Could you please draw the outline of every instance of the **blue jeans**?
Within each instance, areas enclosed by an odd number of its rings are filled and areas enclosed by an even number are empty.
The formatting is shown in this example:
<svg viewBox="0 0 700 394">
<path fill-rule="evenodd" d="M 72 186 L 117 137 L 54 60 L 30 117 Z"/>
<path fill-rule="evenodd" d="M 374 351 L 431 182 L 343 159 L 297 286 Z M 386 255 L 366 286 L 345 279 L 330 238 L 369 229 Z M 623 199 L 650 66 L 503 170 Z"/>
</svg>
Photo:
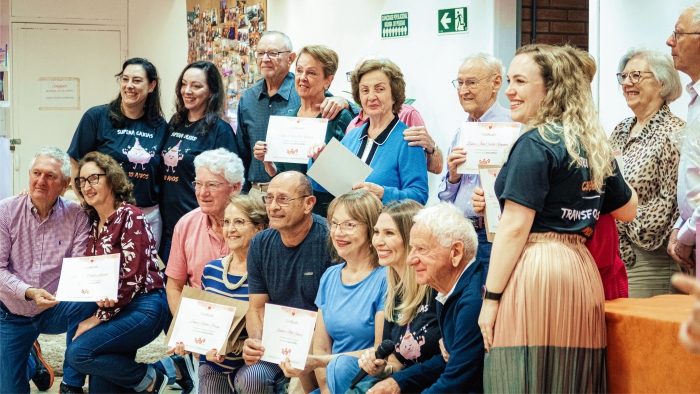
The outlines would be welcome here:
<svg viewBox="0 0 700 394">
<path fill-rule="evenodd" d="M 164 289 L 137 296 L 109 321 L 100 324 L 84 333 L 69 345 L 66 354 L 66 362 L 75 370 L 90 376 L 89 383 L 89 393 L 141 392 L 145 390 L 151 383 L 155 376 L 155 370 L 146 364 L 138 363 L 134 360 L 138 349 L 147 345 L 160 335 L 167 317 L 168 305 Z"/>
<path fill-rule="evenodd" d="M 348 389 L 353 379 L 361 369 L 358 365 L 358 357 L 341 355 L 333 359 L 328 365 L 326 369 L 326 382 L 331 393 L 345 393 Z M 368 375 L 361 380 L 364 381 L 379 380 Z"/>
<path fill-rule="evenodd" d="M 91 316 L 97 308 L 96 303 L 60 302 L 56 305 L 33 317 L 26 317 L 10 313 L 4 306 L 0 310 L 0 393 L 30 393 L 29 379 L 34 375 L 35 360 L 29 361 L 29 352 L 31 347 L 40 334 L 58 334 L 67 333 L 66 341 L 69 346 L 79 323 Z M 63 381 L 67 384 L 73 386 L 82 386 L 85 382 L 85 376 L 64 363 L 63 372 Z"/>
<path fill-rule="evenodd" d="M 492 243 L 488 242 L 486 230 L 482 229 L 476 231 L 478 240 L 478 244 L 476 256 L 476 262 L 482 262 L 486 268 L 489 266 L 490 256 L 491 255 Z"/>
</svg>

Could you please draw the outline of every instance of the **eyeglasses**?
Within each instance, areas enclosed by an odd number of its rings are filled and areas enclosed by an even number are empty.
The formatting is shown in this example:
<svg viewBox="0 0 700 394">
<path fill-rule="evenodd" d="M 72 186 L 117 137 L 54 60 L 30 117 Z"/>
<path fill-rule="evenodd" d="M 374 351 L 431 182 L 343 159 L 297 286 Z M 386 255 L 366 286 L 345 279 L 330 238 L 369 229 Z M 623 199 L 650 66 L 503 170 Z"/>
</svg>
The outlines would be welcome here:
<svg viewBox="0 0 700 394">
<path fill-rule="evenodd" d="M 262 197 L 263 202 L 267 205 L 271 205 L 274 201 L 277 201 L 277 204 L 282 207 L 287 206 L 293 201 L 299 199 L 309 197 L 311 196 L 307 195 L 306 195 L 295 198 L 289 198 L 285 196 L 276 197 L 272 196 L 267 196 L 267 195 Z"/>
<path fill-rule="evenodd" d="M 486 79 L 493 77 L 493 75 L 491 75 L 478 79 L 471 79 L 464 81 L 462 81 L 458 79 L 452 80 L 452 84 L 455 88 L 459 90 L 460 89 L 464 86 L 466 85 L 467 89 L 470 90 L 477 88 L 480 82 Z"/>
<path fill-rule="evenodd" d="M 262 59 L 267 55 L 269 59 L 277 59 L 280 54 L 285 53 L 289 53 L 292 51 L 270 51 L 262 52 L 264 51 L 259 51 L 255 54 L 258 59 Z"/>
<path fill-rule="evenodd" d="M 673 41 L 676 42 L 677 42 L 677 36 L 680 35 L 696 35 L 700 34 L 700 32 L 679 32 L 674 30 L 672 34 L 673 36 Z"/>
<path fill-rule="evenodd" d="M 92 174 L 86 178 L 84 177 L 76 177 L 74 180 L 78 188 L 83 188 L 87 186 L 88 184 L 91 186 L 95 186 L 99 183 L 100 177 L 101 176 L 106 176 L 105 172 L 100 174 L 96 173 Z"/>
<path fill-rule="evenodd" d="M 642 74 L 649 73 L 649 74 L 653 74 L 653 72 L 647 71 L 632 71 L 628 73 L 618 73 L 616 74 L 618 82 L 621 86 L 623 84 L 625 80 L 629 77 L 631 83 L 635 84 L 639 82 L 642 78 Z"/>
<path fill-rule="evenodd" d="M 224 219 L 222 227 L 225 228 L 230 228 L 232 227 L 237 229 L 238 230 L 242 229 L 246 224 L 247 223 L 253 223 L 253 222 L 249 220 L 245 220 L 240 218 L 233 219 L 235 220 Z"/>
<path fill-rule="evenodd" d="M 355 231 L 361 224 L 355 223 L 348 221 L 347 221 L 340 223 L 330 220 L 332 221 L 327 221 L 327 225 L 329 229 L 332 233 L 336 228 L 340 228 L 340 230 L 344 233 L 351 233 Z"/>
<path fill-rule="evenodd" d="M 353 75 L 354 71 L 348 71 L 350 72 L 346 72 L 347 81 L 350 82 L 351 82 L 352 77 L 352 73 Z"/>
<path fill-rule="evenodd" d="M 195 190 L 201 190 L 202 188 L 206 188 L 211 191 L 216 191 L 220 186 L 224 184 L 224 182 L 214 182 L 216 181 L 207 182 L 193 181 L 191 183 Z"/>
</svg>

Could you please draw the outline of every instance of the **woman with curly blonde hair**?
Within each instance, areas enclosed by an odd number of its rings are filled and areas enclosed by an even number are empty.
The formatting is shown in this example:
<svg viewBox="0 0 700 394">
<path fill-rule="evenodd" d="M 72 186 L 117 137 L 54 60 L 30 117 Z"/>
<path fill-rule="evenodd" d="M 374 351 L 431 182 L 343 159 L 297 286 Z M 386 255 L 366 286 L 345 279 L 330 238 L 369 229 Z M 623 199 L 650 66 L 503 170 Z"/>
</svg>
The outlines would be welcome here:
<svg viewBox="0 0 700 394">
<path fill-rule="evenodd" d="M 485 363 L 484 392 L 605 392 L 605 351 L 606 341 L 603 288 L 596 264 L 583 243 L 593 234 L 600 212 L 611 212 L 614 217 L 628 220 L 636 214 L 636 198 L 615 166 L 612 152 L 595 111 L 584 64 L 581 59 L 564 48 L 541 44 L 534 44 L 519 48 L 510 66 L 506 94 L 511 103 L 511 118 L 526 125 L 527 130 L 515 143 L 497 179 L 495 188 L 503 213 L 493 246 L 488 277 L 481 294 L 484 299 L 479 321 L 488 355 Z"/>
</svg>

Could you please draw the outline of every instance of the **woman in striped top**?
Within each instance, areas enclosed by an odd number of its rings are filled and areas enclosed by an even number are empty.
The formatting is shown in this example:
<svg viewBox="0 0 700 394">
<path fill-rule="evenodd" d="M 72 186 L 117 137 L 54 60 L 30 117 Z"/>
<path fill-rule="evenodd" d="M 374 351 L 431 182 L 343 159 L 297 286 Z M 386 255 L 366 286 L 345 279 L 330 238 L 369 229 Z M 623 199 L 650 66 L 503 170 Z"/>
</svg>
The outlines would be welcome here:
<svg viewBox="0 0 700 394">
<path fill-rule="evenodd" d="M 223 229 L 223 237 L 232 254 L 210 262 L 205 266 L 202 277 L 202 290 L 248 302 L 247 255 L 250 241 L 257 233 L 267 228 L 269 222 L 264 203 L 260 200 L 248 195 L 241 195 L 232 199 L 225 211 Z M 224 356 L 216 356 L 218 349 L 212 349 L 205 355 L 200 355 L 199 378 L 199 393 L 243 393 L 258 392 L 258 386 L 265 385 L 263 378 L 257 380 L 254 376 L 265 375 L 265 371 L 259 371 L 250 375 L 252 371 L 246 371 L 245 377 L 237 373 L 245 364 L 241 356 L 242 347 L 247 334 L 244 329 L 233 347 L 232 351 Z"/>
</svg>

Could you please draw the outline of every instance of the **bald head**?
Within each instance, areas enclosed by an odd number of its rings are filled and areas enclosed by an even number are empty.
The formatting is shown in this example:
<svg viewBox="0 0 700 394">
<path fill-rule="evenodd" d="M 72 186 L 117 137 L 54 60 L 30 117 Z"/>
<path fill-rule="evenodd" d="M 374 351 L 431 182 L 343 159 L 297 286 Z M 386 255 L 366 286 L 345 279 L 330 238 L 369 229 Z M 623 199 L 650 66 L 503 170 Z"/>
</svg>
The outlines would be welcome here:
<svg viewBox="0 0 700 394">
<path fill-rule="evenodd" d="M 267 210 L 270 220 L 269 224 L 271 228 L 279 230 L 283 238 L 292 236 L 311 219 L 311 213 L 315 203 L 315 199 L 311 185 L 306 175 L 296 171 L 286 171 L 275 176 L 271 181 L 267 190 Z"/>
</svg>

